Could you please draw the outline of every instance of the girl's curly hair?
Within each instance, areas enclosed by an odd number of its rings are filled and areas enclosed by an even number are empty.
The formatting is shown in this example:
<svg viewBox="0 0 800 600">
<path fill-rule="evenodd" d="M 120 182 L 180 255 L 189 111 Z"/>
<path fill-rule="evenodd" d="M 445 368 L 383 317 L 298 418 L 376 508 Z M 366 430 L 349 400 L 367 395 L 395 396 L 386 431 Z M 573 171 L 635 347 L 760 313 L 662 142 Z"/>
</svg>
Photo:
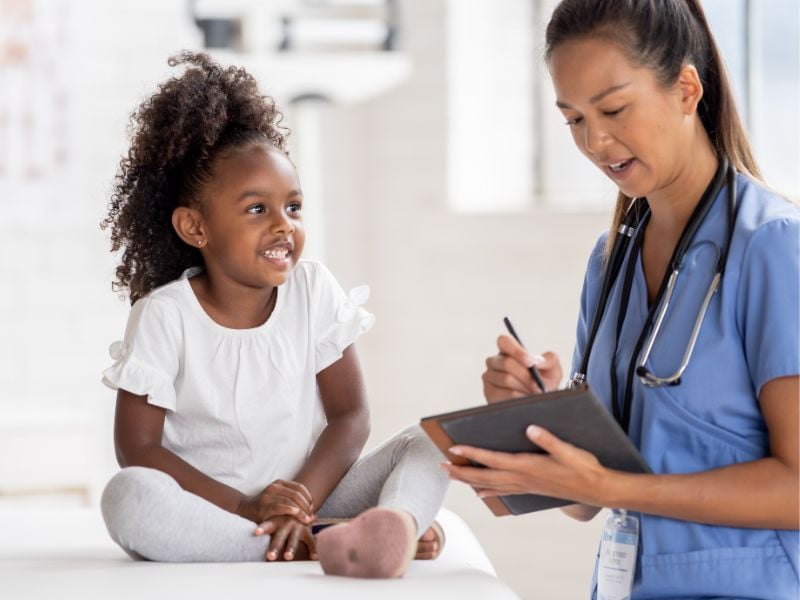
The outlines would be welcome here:
<svg viewBox="0 0 800 600">
<path fill-rule="evenodd" d="M 130 118 L 131 145 L 127 154 L 120 162 L 106 218 L 101 223 L 101 229 L 111 228 L 111 252 L 123 251 L 112 287 L 116 292 L 128 290 L 131 304 L 150 291 L 178 277 L 189 267 L 204 265 L 200 251 L 181 241 L 171 223 L 172 211 L 178 206 L 197 206 L 201 190 L 211 177 L 212 160 L 222 151 L 259 140 L 264 141 L 285 152 L 288 129 L 282 126 L 283 114 L 277 109 L 274 99 L 260 93 L 255 79 L 242 68 L 220 66 L 203 53 L 182 52 L 168 60 L 170 66 L 191 65 L 182 75 L 170 79 L 159 86 L 157 92 L 140 105 Z"/>
</svg>

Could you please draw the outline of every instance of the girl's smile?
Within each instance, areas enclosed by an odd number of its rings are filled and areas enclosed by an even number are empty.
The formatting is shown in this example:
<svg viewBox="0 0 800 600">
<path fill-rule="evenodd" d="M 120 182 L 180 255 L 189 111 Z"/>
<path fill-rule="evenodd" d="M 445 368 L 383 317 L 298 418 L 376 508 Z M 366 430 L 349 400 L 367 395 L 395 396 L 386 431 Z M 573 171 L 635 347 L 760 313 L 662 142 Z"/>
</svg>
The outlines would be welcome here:
<svg viewBox="0 0 800 600">
<path fill-rule="evenodd" d="M 289 268 L 291 264 L 290 258 L 293 252 L 294 246 L 292 242 L 288 241 L 284 242 L 279 242 L 261 252 L 262 256 L 271 263 L 281 268 Z"/>
</svg>

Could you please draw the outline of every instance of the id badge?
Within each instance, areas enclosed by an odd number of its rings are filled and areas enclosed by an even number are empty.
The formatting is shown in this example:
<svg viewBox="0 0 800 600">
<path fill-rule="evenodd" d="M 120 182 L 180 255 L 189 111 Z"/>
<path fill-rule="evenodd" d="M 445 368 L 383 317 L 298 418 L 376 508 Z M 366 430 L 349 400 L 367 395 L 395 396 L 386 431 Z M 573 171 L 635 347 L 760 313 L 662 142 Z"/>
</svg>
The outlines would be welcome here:
<svg viewBox="0 0 800 600">
<path fill-rule="evenodd" d="M 601 541 L 597 575 L 597 600 L 629 600 L 631 596 L 635 571 L 639 534 L 639 521 L 637 517 L 628 514 L 624 511 L 614 510 L 608 517 L 603 532 Z"/>
</svg>

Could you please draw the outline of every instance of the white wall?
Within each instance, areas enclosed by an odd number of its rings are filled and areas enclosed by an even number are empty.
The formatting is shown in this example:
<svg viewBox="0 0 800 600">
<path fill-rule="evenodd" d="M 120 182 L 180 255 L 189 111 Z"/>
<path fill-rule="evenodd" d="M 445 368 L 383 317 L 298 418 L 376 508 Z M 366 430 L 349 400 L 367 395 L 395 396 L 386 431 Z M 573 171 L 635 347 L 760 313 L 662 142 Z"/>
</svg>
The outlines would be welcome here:
<svg viewBox="0 0 800 600">
<path fill-rule="evenodd" d="M 67 166 L 32 182 L 11 176 L 0 180 L 0 438 L 0 487 L 13 491 L 88 485 L 94 497 L 115 466 L 111 436 L 114 394 L 100 384 L 100 372 L 109 364 L 108 345 L 123 334 L 129 306 L 110 291 L 115 264 L 105 234 L 100 230 L 118 162 L 126 148 L 126 128 L 129 114 L 168 72 L 166 58 L 178 48 L 198 44 L 199 37 L 186 21 L 184 2 L 85 1 L 66 4 L 71 24 L 67 59 L 56 62 L 61 79 L 66 81 L 70 138 Z"/>
</svg>

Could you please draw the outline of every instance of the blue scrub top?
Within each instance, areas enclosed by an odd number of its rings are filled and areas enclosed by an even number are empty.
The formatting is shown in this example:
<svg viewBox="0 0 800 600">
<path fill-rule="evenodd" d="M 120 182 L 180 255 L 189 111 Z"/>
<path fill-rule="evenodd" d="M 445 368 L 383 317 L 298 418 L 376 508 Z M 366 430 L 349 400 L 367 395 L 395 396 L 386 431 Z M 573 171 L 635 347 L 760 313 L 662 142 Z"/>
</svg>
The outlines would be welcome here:
<svg viewBox="0 0 800 600">
<path fill-rule="evenodd" d="M 725 273 L 706 315 L 691 360 L 679 386 L 645 387 L 635 376 L 629 434 L 654 473 L 692 473 L 769 456 L 768 434 L 757 398 L 762 386 L 771 379 L 800 374 L 800 209 L 740 173 L 737 177 L 737 219 Z M 713 526 L 643 514 L 633 598 L 673 598 L 730 597 L 798 600 L 798 532 Z M 721 190 L 689 249 L 668 311 L 646 368 L 662 377 L 677 371 L 727 233 L 727 189 Z M 587 368 L 587 383 L 611 411 L 609 361 L 612 354 L 625 264 L 614 286 Z M 630 359 L 648 312 L 647 290 L 641 263 L 637 260 L 629 304 L 619 342 L 616 364 L 620 395 L 624 389 Z M 591 255 L 583 287 L 573 370 L 577 369 L 597 302 L 603 274 L 604 233 Z"/>
</svg>

